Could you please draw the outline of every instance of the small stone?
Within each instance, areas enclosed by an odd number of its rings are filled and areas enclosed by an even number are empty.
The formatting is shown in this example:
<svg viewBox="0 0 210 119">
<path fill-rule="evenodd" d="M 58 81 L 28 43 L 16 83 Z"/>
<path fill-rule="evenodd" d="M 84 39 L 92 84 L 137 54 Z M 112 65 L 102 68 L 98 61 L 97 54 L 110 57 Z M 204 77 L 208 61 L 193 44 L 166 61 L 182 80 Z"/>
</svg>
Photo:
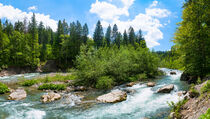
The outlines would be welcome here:
<svg viewBox="0 0 210 119">
<path fill-rule="evenodd" d="M 134 82 L 131 82 L 125 85 L 128 87 L 131 87 L 137 83 Z"/>
<path fill-rule="evenodd" d="M 170 93 L 172 89 L 173 90 L 174 89 L 174 85 L 172 84 L 165 86 L 157 90 L 157 93 Z"/>
<path fill-rule="evenodd" d="M 148 82 L 147 85 L 149 87 L 153 87 L 157 84 L 154 82 Z"/>
<path fill-rule="evenodd" d="M 105 94 L 103 95 L 98 97 L 96 100 L 100 102 L 107 103 L 114 103 L 123 101 L 127 99 L 127 95 L 126 92 L 119 90 L 115 90 L 107 94 Z"/>
</svg>

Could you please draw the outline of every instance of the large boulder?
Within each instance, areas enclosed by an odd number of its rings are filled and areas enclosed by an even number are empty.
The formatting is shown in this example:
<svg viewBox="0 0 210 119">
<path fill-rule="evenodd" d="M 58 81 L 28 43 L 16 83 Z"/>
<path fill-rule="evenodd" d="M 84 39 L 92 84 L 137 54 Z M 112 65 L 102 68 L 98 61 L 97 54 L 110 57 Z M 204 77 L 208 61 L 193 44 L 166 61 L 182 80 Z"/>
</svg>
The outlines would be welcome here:
<svg viewBox="0 0 210 119">
<path fill-rule="evenodd" d="M 147 85 L 149 87 L 153 87 L 157 84 L 154 82 L 148 82 Z"/>
<path fill-rule="evenodd" d="M 189 83 L 196 83 L 198 76 L 193 76 L 188 73 L 184 72 L 183 72 L 180 78 L 181 81 L 187 81 Z"/>
<path fill-rule="evenodd" d="M 15 90 L 9 95 L 8 99 L 11 100 L 21 100 L 26 98 L 27 96 L 27 94 L 25 90 L 21 88 L 17 88 L 19 89 Z"/>
<path fill-rule="evenodd" d="M 98 97 L 97 100 L 97 101 L 105 103 L 113 103 L 120 102 L 126 100 L 127 96 L 126 92 L 119 90 L 115 90 L 107 94 L 105 94 L 103 95 Z"/>
<path fill-rule="evenodd" d="M 48 60 L 45 65 L 41 66 L 40 70 L 43 72 L 56 72 L 58 69 L 56 61 L 52 60 Z"/>
<path fill-rule="evenodd" d="M 41 97 L 41 101 L 44 103 L 52 102 L 56 100 L 59 100 L 61 97 L 61 95 L 57 93 L 51 92 L 50 93 L 42 95 Z"/>
<path fill-rule="evenodd" d="M 157 92 L 158 93 L 170 93 L 172 89 L 173 90 L 174 89 L 174 85 L 173 84 L 169 84 L 171 85 L 168 85 L 158 89 Z"/>
</svg>

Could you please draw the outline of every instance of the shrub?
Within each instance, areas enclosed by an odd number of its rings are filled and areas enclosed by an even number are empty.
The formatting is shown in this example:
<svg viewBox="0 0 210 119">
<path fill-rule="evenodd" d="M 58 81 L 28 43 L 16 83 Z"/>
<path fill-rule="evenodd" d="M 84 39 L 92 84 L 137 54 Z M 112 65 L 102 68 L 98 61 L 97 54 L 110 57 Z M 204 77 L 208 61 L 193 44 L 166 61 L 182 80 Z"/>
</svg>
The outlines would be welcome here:
<svg viewBox="0 0 210 119">
<path fill-rule="evenodd" d="M 37 83 L 37 80 L 33 79 L 31 80 L 26 80 L 21 83 L 22 86 L 31 86 Z"/>
<path fill-rule="evenodd" d="M 65 90 L 66 89 L 66 85 L 62 84 L 43 84 L 39 86 L 38 89 L 39 90 Z"/>
<path fill-rule="evenodd" d="M 158 70 L 158 58 L 146 48 L 137 47 L 129 46 L 122 46 L 119 48 L 114 46 L 110 47 L 104 47 L 97 49 L 97 50 L 92 47 L 88 48 L 87 46 L 82 46 L 84 47 L 81 47 L 80 55 L 76 57 L 76 64 L 78 79 L 75 81 L 81 85 L 84 85 L 96 87 L 96 84 L 100 81 L 98 81 L 101 77 L 105 76 L 112 77 L 114 82 L 114 84 L 121 84 L 130 81 L 129 77 L 134 77 L 138 74 L 142 74 L 145 73 L 142 78 L 150 77 L 156 75 Z"/>
<path fill-rule="evenodd" d="M 147 75 L 144 73 L 140 74 L 138 74 L 137 77 L 138 80 L 145 79 L 147 79 Z"/>
<path fill-rule="evenodd" d="M 208 108 L 207 112 L 199 117 L 199 119 L 210 119 L 210 108 Z"/>
<path fill-rule="evenodd" d="M 210 80 L 208 80 L 206 84 L 201 88 L 201 92 L 202 94 L 206 92 L 210 92 Z"/>
<path fill-rule="evenodd" d="M 7 85 L 4 84 L 0 82 L 0 94 L 2 94 L 6 93 L 10 91 Z"/>
<path fill-rule="evenodd" d="M 175 104 L 173 101 L 170 103 L 167 102 L 168 104 L 171 108 L 171 112 L 175 112 L 175 117 L 179 119 L 181 118 L 180 114 L 179 113 L 182 107 L 182 106 L 189 100 L 186 99 L 182 100 Z"/>
<path fill-rule="evenodd" d="M 96 88 L 101 89 L 110 89 L 113 85 L 113 79 L 107 76 L 102 76 L 104 77 L 100 77 L 96 84 Z"/>
</svg>

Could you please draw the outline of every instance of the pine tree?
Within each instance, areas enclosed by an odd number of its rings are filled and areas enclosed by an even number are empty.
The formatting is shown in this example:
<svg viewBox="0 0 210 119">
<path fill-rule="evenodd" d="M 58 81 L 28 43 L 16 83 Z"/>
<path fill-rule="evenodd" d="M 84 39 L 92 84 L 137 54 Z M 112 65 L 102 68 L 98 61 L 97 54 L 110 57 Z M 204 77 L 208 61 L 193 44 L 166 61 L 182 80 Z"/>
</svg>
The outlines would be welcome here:
<svg viewBox="0 0 210 119">
<path fill-rule="evenodd" d="M 68 35 L 69 33 L 69 27 L 65 20 L 65 18 L 62 23 L 64 35 Z"/>
<path fill-rule="evenodd" d="M 116 40 L 118 33 L 118 28 L 116 24 L 114 24 L 112 32 L 112 40 L 116 45 Z"/>
<path fill-rule="evenodd" d="M 109 25 L 107 29 L 105 37 L 106 41 L 106 45 L 109 47 L 111 43 L 111 26 Z"/>
<path fill-rule="evenodd" d="M 83 43 L 86 44 L 87 44 L 88 36 L 89 32 L 87 24 L 85 23 L 82 29 L 82 35 Z"/>
<path fill-rule="evenodd" d="M 103 36 L 104 38 L 103 29 L 100 21 L 98 21 L 96 25 L 95 31 L 93 35 L 93 37 L 96 47 L 97 48 L 101 47 L 103 44 Z"/>
<path fill-rule="evenodd" d="M 133 45 L 134 45 L 135 41 L 135 33 L 133 27 L 130 27 L 129 30 L 129 43 Z"/>
<path fill-rule="evenodd" d="M 124 45 L 128 45 L 128 36 L 126 30 L 125 30 L 123 34 L 123 43 Z"/>
<path fill-rule="evenodd" d="M 115 43 L 119 49 L 120 47 L 122 36 L 120 32 L 117 34 L 117 37 L 115 41 Z"/>
<path fill-rule="evenodd" d="M 19 22 L 15 22 L 14 29 L 15 30 L 20 32 L 24 32 L 24 26 L 23 22 L 17 21 Z"/>
<path fill-rule="evenodd" d="M 36 67 L 39 63 L 39 54 L 40 56 L 39 50 L 38 35 L 37 23 L 36 20 L 34 12 L 33 15 L 31 19 L 31 22 L 29 26 L 30 28 L 29 27 L 29 32 L 31 35 L 31 49 L 32 63 L 32 67 Z"/>
<path fill-rule="evenodd" d="M 136 41 L 142 48 L 146 48 L 147 46 L 146 47 L 146 42 L 143 36 L 141 29 L 140 29 L 137 36 L 137 41 Z"/>
</svg>

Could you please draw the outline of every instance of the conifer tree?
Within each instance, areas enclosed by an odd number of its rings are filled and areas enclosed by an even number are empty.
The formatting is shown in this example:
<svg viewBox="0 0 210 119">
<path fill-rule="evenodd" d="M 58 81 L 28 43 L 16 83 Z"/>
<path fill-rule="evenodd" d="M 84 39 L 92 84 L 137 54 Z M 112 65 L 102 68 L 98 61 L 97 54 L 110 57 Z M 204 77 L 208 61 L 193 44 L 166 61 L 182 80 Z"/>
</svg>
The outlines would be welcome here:
<svg viewBox="0 0 210 119">
<path fill-rule="evenodd" d="M 89 32 L 87 24 L 86 23 L 83 25 L 82 32 L 82 39 L 84 44 L 87 44 L 88 36 Z"/>
<path fill-rule="evenodd" d="M 116 45 L 116 40 L 118 33 L 118 28 L 116 24 L 114 24 L 112 32 L 112 40 Z"/>
<path fill-rule="evenodd" d="M 133 45 L 134 45 L 135 41 L 135 33 L 133 27 L 130 27 L 129 30 L 129 43 Z"/>
<path fill-rule="evenodd" d="M 95 31 L 93 35 L 93 37 L 96 47 L 97 48 L 101 47 L 103 44 L 103 39 L 104 35 L 102 26 L 100 21 L 98 21 L 96 25 Z"/>
<path fill-rule="evenodd" d="M 109 47 L 111 43 L 111 26 L 109 25 L 107 29 L 105 37 L 106 41 L 106 45 Z"/>
<path fill-rule="evenodd" d="M 123 34 L 123 43 L 124 45 L 128 45 L 128 36 L 126 30 L 125 30 Z"/>
</svg>

